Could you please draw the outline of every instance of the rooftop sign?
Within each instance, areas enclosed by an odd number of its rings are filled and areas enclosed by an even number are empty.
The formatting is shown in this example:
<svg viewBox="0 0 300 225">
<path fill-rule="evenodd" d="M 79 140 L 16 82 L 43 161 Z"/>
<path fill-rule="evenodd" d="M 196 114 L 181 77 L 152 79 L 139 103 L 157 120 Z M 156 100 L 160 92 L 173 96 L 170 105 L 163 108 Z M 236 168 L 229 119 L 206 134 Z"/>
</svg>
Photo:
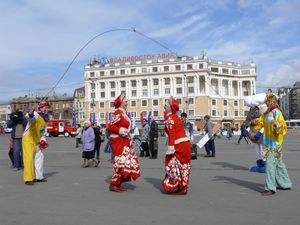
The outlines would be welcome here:
<svg viewBox="0 0 300 225">
<path fill-rule="evenodd" d="M 147 54 L 143 55 L 131 56 L 117 57 L 111 58 L 109 59 L 109 63 L 122 63 L 136 61 L 143 61 L 150 60 L 165 59 L 176 58 L 177 56 L 171 53 L 163 53 L 159 54 Z"/>
</svg>

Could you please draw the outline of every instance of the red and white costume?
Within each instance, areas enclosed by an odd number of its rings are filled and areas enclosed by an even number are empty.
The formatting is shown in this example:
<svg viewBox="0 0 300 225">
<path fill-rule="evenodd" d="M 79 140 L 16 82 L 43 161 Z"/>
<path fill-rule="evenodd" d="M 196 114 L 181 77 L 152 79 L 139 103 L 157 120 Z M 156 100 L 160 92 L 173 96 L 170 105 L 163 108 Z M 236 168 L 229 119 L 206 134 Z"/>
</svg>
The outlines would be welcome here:
<svg viewBox="0 0 300 225">
<path fill-rule="evenodd" d="M 187 191 L 189 183 L 190 177 L 190 170 L 191 144 L 186 134 L 181 120 L 176 114 L 176 106 L 174 111 L 172 107 L 172 113 L 166 114 L 165 126 L 165 130 L 168 135 L 168 151 L 166 152 L 165 163 L 166 176 L 162 182 L 164 189 L 169 192 L 174 191 L 179 191 L 183 190 Z"/>
<path fill-rule="evenodd" d="M 120 186 L 122 182 L 130 181 L 135 180 L 140 177 L 140 170 L 137 156 L 134 151 L 132 144 L 132 141 L 129 136 L 129 132 L 131 123 L 129 118 L 125 110 L 121 108 L 117 108 L 113 115 L 112 121 L 109 123 L 108 128 L 111 133 L 110 138 L 110 144 L 114 158 L 113 167 L 114 173 L 111 180 L 111 185 Z M 124 130 L 126 131 L 124 134 Z"/>
</svg>

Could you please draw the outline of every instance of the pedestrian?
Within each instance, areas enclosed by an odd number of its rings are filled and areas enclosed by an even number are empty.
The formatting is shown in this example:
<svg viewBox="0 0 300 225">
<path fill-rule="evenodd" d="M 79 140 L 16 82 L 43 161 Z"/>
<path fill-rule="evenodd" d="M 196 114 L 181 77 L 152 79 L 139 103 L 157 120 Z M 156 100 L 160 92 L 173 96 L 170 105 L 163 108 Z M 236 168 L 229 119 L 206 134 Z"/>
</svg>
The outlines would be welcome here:
<svg viewBox="0 0 300 225">
<path fill-rule="evenodd" d="M 83 168 L 85 168 L 89 167 L 89 160 L 92 159 L 94 163 L 94 167 L 98 167 L 100 161 L 95 158 L 95 134 L 90 122 L 91 121 L 85 121 L 84 124 L 83 132 L 82 137 L 82 148 L 83 152 L 82 153 L 82 157 L 84 161 L 83 164 Z"/>
<path fill-rule="evenodd" d="M 248 145 L 249 144 L 248 141 L 247 136 L 244 134 L 246 133 L 245 130 L 247 129 L 246 124 L 246 122 L 244 121 L 241 126 L 241 133 L 239 138 L 237 144 L 240 144 L 240 142 L 242 139 L 243 137 Z"/>
<path fill-rule="evenodd" d="M 141 148 L 140 157 L 149 157 L 150 155 L 148 141 L 149 143 L 149 136 L 150 128 L 148 124 L 146 119 L 144 118 L 142 122 L 141 140 Z"/>
<path fill-rule="evenodd" d="M 123 192 L 124 190 L 121 186 L 122 182 L 127 182 L 138 179 L 140 176 L 140 171 L 138 159 L 132 145 L 132 141 L 129 135 L 131 124 L 130 118 L 127 116 L 127 111 L 128 102 L 124 92 L 115 99 L 114 104 L 116 110 L 113 114 L 113 117 L 111 121 L 108 125 L 108 128 L 111 133 L 110 138 L 110 144 L 114 158 L 113 165 L 114 174 L 113 174 L 109 188 L 110 191 L 119 192 Z"/>
<path fill-rule="evenodd" d="M 34 165 L 34 159 L 36 151 L 37 146 L 40 141 L 42 134 L 41 130 L 46 129 L 46 123 L 49 119 L 48 113 L 50 105 L 48 102 L 44 100 L 38 103 L 38 113 L 33 109 L 29 111 L 26 115 L 28 122 L 24 131 L 22 140 L 23 150 L 24 172 L 23 178 L 26 185 L 34 185 L 35 174 Z"/>
<path fill-rule="evenodd" d="M 82 139 L 82 132 L 83 132 L 82 128 L 80 124 L 77 124 L 76 137 L 75 135 L 76 141 L 76 148 L 80 147 L 79 146 L 79 144 L 82 144 L 81 137 Z"/>
<path fill-rule="evenodd" d="M 100 131 L 100 127 L 96 125 L 98 124 L 94 123 L 93 124 L 93 128 L 95 135 L 95 152 L 96 158 L 100 163 L 99 158 L 100 154 L 101 140 L 102 133 Z"/>
<path fill-rule="evenodd" d="M 186 134 L 181 120 L 176 113 L 179 109 L 179 105 L 177 100 L 173 98 L 169 99 L 164 106 L 165 112 L 165 129 L 168 136 L 168 149 L 166 153 L 165 160 L 165 167 L 166 173 L 165 177 L 162 182 L 164 190 L 171 194 L 183 195 L 187 194 L 190 178 L 190 171 L 191 149 L 191 144 Z"/>
<path fill-rule="evenodd" d="M 228 140 L 231 140 L 233 133 L 233 129 L 230 124 L 229 126 L 228 124 L 227 131 L 227 136 L 226 136 Z"/>
<path fill-rule="evenodd" d="M 194 140 L 193 128 L 193 124 L 191 122 L 187 121 L 187 114 L 184 112 L 181 113 L 181 118 L 184 129 L 187 137 L 188 137 L 191 142 L 192 144 Z"/>
<path fill-rule="evenodd" d="M 17 109 L 15 112 L 10 115 L 10 119 L 7 124 L 7 128 L 12 128 L 12 132 L 11 134 L 13 141 L 13 147 L 14 149 L 13 153 L 14 162 L 14 166 L 16 170 L 20 170 L 22 167 L 22 150 L 23 152 L 22 145 L 22 138 L 27 122 L 26 118 L 24 117 L 22 109 Z"/>
<path fill-rule="evenodd" d="M 265 128 L 254 136 L 257 141 L 261 137 L 263 132 L 263 156 L 266 160 L 266 170 L 265 191 L 261 193 L 264 196 L 268 196 L 272 195 L 276 193 L 277 189 L 291 189 L 292 183 L 289 177 L 288 172 L 282 158 L 283 152 L 282 154 L 283 136 L 287 133 L 287 128 L 286 123 L 277 103 L 278 99 L 276 95 L 271 92 L 267 94 L 265 101 L 268 108 L 262 119 L 263 122 L 261 127 Z"/>
<path fill-rule="evenodd" d="M 204 130 L 209 137 L 209 140 L 206 142 L 205 147 L 206 153 L 205 157 L 215 157 L 215 148 L 214 137 L 213 128 L 214 126 L 211 120 L 209 115 L 206 115 L 204 118 L 205 121 Z M 230 130 L 232 129 L 229 126 Z"/>
<path fill-rule="evenodd" d="M 151 159 L 157 159 L 158 153 L 158 125 L 156 121 L 155 120 L 153 115 L 151 115 L 150 118 L 150 123 L 149 140 L 150 156 Z"/>
</svg>

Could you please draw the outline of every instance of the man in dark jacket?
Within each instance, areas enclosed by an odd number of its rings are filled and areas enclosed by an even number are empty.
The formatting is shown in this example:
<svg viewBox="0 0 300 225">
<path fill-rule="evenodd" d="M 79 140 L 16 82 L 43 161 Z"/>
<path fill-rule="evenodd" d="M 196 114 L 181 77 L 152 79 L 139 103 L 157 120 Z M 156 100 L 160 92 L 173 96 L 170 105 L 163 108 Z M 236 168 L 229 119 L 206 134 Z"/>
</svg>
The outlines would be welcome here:
<svg viewBox="0 0 300 225">
<path fill-rule="evenodd" d="M 96 125 L 98 124 L 94 123 L 93 125 L 93 129 L 95 134 L 95 148 L 94 146 L 95 151 L 96 159 L 99 160 L 100 151 L 101 143 L 101 139 L 102 133 L 100 131 L 100 127 Z"/>
<path fill-rule="evenodd" d="M 8 128 L 12 128 L 13 149 L 13 151 L 14 167 L 17 169 L 15 170 L 20 170 L 22 166 L 22 136 L 26 126 L 27 122 L 26 118 L 24 117 L 22 109 L 17 109 L 15 113 L 13 113 L 10 115 L 10 119 L 7 124 Z"/>
<path fill-rule="evenodd" d="M 150 124 L 149 140 L 150 156 L 151 159 L 155 159 L 157 158 L 158 146 L 158 125 L 156 121 L 155 122 L 153 114 L 150 118 L 151 123 Z"/>
</svg>

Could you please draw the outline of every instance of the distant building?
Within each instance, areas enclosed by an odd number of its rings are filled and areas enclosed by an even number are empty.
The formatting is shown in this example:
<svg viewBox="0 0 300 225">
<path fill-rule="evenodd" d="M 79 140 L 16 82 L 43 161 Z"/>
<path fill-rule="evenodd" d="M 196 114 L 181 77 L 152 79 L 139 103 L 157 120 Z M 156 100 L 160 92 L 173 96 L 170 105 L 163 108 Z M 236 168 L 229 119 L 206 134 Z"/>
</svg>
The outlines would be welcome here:
<svg viewBox="0 0 300 225">
<path fill-rule="evenodd" d="M 76 123 L 79 124 L 84 124 L 82 123 L 86 120 L 85 109 L 85 89 L 86 88 L 82 87 L 74 90 L 73 99 L 74 97 L 74 106 L 73 106 L 76 119 Z"/>
<path fill-rule="evenodd" d="M 291 99 L 290 95 L 291 87 L 282 87 L 278 89 L 279 102 L 280 108 L 286 120 L 290 119 L 290 117 Z"/>
<path fill-rule="evenodd" d="M 11 114 L 11 106 L 8 104 L 0 104 L 0 120 L 1 122 L 5 122 L 5 121 L 9 120 L 9 114 Z"/>
<path fill-rule="evenodd" d="M 72 120 L 73 118 L 73 105 L 74 99 L 75 98 L 64 95 L 65 96 L 54 96 L 48 97 L 48 100 L 51 106 L 49 111 L 50 119 L 67 119 Z M 17 110 L 15 109 L 20 108 L 25 112 L 27 112 L 32 109 L 38 110 L 37 105 L 39 101 L 37 98 L 31 98 L 27 96 L 23 96 L 25 97 L 20 97 L 12 99 L 10 103 L 11 105 L 12 110 Z"/>
<path fill-rule="evenodd" d="M 255 94 L 256 88 L 256 65 L 252 63 L 250 64 L 243 64 L 232 62 L 213 60 L 208 59 L 204 54 L 202 57 L 193 57 L 187 56 L 181 57 L 177 57 L 169 53 L 164 54 L 133 56 L 112 58 L 108 62 L 104 63 L 96 61 L 85 66 L 84 71 L 86 111 L 86 116 L 95 111 L 97 121 L 101 123 L 105 123 L 105 113 L 114 111 L 113 101 L 121 92 L 125 92 L 129 101 L 128 110 L 133 118 L 139 119 L 140 112 L 146 117 L 150 112 L 159 120 L 163 120 L 164 102 L 173 96 L 180 102 L 180 111 L 186 111 L 190 120 L 197 122 L 202 123 L 203 117 L 207 114 L 211 116 L 214 121 L 223 125 L 230 124 L 234 125 L 238 127 L 244 119 L 249 108 L 244 105 L 244 97 L 250 95 Z"/>
<path fill-rule="evenodd" d="M 290 118 L 293 119 L 300 119 L 300 81 L 297 81 L 293 86 L 290 91 L 291 104 L 290 111 Z"/>
</svg>

